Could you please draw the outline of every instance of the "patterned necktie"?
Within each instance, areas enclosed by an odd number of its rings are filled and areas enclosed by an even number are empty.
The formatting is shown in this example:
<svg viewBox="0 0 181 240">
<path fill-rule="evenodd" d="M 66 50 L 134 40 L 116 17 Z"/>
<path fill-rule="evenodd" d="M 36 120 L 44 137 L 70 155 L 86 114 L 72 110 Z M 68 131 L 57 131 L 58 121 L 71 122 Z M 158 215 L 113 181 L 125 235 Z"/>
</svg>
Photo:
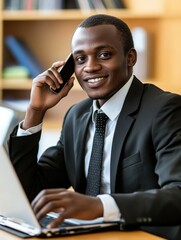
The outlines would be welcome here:
<svg viewBox="0 0 181 240">
<path fill-rule="evenodd" d="M 100 112 L 102 113 L 97 113 L 96 120 L 96 129 L 95 131 L 93 143 L 92 150 L 89 167 L 87 179 L 87 183 L 86 194 L 88 195 L 95 196 L 99 194 L 100 192 L 101 180 L 102 162 L 104 143 L 104 138 L 105 132 L 106 122 L 108 118 L 105 113 Z"/>
</svg>

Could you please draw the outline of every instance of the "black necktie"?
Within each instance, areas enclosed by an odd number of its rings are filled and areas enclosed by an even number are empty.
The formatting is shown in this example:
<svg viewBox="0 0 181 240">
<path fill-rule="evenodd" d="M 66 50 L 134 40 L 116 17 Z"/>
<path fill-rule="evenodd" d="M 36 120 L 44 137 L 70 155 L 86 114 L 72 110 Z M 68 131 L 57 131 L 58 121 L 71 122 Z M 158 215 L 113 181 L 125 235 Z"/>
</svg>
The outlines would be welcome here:
<svg viewBox="0 0 181 240">
<path fill-rule="evenodd" d="M 100 192 L 101 180 L 102 162 L 104 143 L 104 139 L 106 122 L 108 118 L 105 113 L 100 112 L 102 113 L 97 113 L 96 120 L 96 126 L 95 124 L 96 129 L 95 131 L 93 143 L 92 150 L 89 167 L 87 179 L 87 183 L 86 194 L 88 195 L 95 196 L 99 194 Z"/>
</svg>

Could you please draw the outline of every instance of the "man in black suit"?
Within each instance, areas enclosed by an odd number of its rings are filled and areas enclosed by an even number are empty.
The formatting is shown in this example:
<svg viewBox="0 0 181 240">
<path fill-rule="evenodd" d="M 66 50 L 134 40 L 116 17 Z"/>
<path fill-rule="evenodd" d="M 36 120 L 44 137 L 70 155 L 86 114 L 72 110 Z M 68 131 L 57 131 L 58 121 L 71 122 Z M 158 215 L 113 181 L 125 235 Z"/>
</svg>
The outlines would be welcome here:
<svg viewBox="0 0 181 240">
<path fill-rule="evenodd" d="M 133 74 L 133 67 L 136 62 L 136 54 L 130 30 L 124 22 L 114 17 L 106 15 L 96 15 L 88 18 L 80 24 L 73 35 L 71 47 L 75 63 L 75 74 L 81 87 L 87 94 L 89 98 L 73 106 L 67 113 L 64 119 L 61 135 L 57 145 L 46 150 L 37 162 L 38 145 L 41 133 L 41 126 L 46 111 L 57 104 L 62 98 L 66 96 L 73 85 L 74 77 L 71 77 L 68 83 L 59 94 L 53 94 L 49 88 L 57 89 L 62 82 L 57 70 L 64 62 L 56 62 L 47 70 L 33 80 L 30 103 L 24 121 L 12 133 L 9 144 L 10 156 L 28 197 L 32 201 L 32 206 L 39 220 L 47 213 L 51 211 L 58 211 L 61 215 L 48 227 L 54 227 L 65 218 L 74 218 L 91 219 L 103 216 L 105 220 L 116 220 L 122 218 L 128 226 L 157 226 L 180 225 L 181 221 L 181 106 L 181 96 L 161 90 L 152 84 L 143 84 Z M 108 117 L 105 135 L 104 154 L 101 183 L 101 190 L 99 196 L 91 196 L 85 195 L 87 178 L 95 125 L 94 113 L 98 110 L 105 113 Z M 164 236 L 175 236 L 177 228 L 160 228 Z M 67 190 L 71 185 L 75 191 Z M 154 227 L 153 233 L 157 233 Z"/>
</svg>

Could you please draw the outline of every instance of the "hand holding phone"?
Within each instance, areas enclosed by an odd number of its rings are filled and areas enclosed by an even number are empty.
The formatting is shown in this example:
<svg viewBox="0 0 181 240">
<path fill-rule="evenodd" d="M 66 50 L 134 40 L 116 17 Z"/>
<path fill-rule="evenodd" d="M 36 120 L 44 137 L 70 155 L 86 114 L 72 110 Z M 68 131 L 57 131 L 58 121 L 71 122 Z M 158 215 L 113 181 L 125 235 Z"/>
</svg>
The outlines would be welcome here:
<svg viewBox="0 0 181 240">
<path fill-rule="evenodd" d="M 62 89 L 64 86 L 68 81 L 74 72 L 74 61 L 72 53 L 71 55 L 70 53 L 66 60 L 64 65 L 60 68 L 58 72 L 59 72 L 63 81 L 63 82 L 58 89 L 55 90 L 50 87 L 50 89 L 54 94 L 58 94 Z"/>
</svg>

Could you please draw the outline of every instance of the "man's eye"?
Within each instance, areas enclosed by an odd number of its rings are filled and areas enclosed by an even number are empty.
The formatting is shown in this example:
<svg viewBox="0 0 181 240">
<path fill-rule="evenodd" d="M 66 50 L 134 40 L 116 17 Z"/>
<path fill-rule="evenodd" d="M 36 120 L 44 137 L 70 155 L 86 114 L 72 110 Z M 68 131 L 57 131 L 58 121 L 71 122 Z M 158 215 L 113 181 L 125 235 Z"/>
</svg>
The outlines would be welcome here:
<svg viewBox="0 0 181 240">
<path fill-rule="evenodd" d="M 81 56 L 77 57 L 76 58 L 77 63 L 81 63 L 85 61 L 85 57 Z"/>
<path fill-rule="evenodd" d="M 103 59 L 107 59 L 111 57 L 111 53 L 109 52 L 104 52 L 100 54 L 99 57 L 99 58 Z"/>
</svg>

